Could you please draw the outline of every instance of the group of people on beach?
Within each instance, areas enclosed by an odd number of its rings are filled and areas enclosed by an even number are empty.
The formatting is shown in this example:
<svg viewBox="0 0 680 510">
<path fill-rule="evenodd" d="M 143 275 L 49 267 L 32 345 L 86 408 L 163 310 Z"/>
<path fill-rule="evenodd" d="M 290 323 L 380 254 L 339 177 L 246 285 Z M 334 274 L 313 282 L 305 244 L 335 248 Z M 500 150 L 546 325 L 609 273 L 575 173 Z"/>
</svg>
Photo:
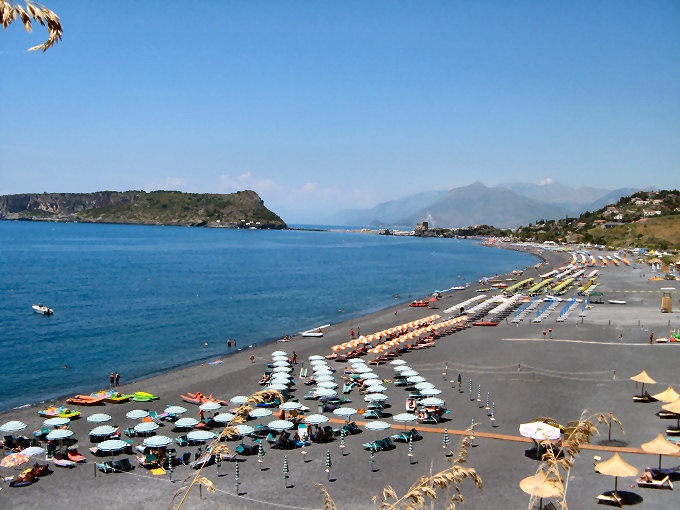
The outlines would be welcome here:
<svg viewBox="0 0 680 510">
<path fill-rule="evenodd" d="M 112 372 L 110 375 L 110 387 L 113 388 L 119 386 L 120 376 L 121 375 L 117 372 Z"/>
</svg>

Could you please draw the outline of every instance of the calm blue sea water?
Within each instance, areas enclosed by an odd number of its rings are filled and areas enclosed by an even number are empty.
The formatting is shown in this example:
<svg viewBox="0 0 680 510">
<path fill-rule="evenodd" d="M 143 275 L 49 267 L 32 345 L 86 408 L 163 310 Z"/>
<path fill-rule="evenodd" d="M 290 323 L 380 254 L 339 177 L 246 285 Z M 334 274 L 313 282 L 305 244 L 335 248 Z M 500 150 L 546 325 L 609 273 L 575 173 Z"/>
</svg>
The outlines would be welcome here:
<svg viewBox="0 0 680 510">
<path fill-rule="evenodd" d="M 267 231 L 0 221 L 0 345 L 5 362 L 0 373 L 0 409 L 107 386 L 110 371 L 120 371 L 123 383 L 201 360 L 225 356 L 227 338 L 237 338 L 239 348 L 271 341 L 327 322 L 334 323 L 394 305 L 396 293 L 406 300 L 488 275 L 534 264 L 536 259 L 526 254 L 482 247 L 472 241 L 410 238 L 336 232 Z M 56 309 L 53 317 L 34 315 L 30 305 L 40 302 Z"/>
</svg>

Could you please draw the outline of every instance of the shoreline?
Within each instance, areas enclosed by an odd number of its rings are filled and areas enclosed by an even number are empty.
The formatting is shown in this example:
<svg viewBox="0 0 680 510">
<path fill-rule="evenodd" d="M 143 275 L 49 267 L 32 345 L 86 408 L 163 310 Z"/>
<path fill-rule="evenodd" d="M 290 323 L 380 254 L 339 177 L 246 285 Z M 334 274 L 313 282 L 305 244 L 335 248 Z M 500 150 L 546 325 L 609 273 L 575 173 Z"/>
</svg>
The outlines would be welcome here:
<svg viewBox="0 0 680 510">
<path fill-rule="evenodd" d="M 231 359 L 239 354 L 249 353 L 263 349 L 267 349 L 271 346 L 279 343 L 283 343 L 281 338 L 275 339 L 263 339 L 259 344 L 224 351 L 220 354 L 198 359 L 178 366 L 160 370 L 131 380 L 120 386 L 121 388 L 132 385 L 137 385 L 147 380 L 160 378 L 195 367 L 208 365 L 210 361 L 222 360 L 225 365 Z M 358 312 L 354 315 L 335 323 L 331 323 L 331 330 L 334 330 L 340 326 L 360 321 L 365 318 L 381 316 L 396 307 L 401 307 L 416 299 L 428 296 L 415 296 L 407 299 L 395 300 L 394 304 L 372 312 Z M 0 417 L 14 411 L 38 406 L 49 407 L 72 396 L 77 390 L 68 393 L 42 400 L 29 402 L 10 408 L 0 410 Z M 483 244 L 483 238 L 476 238 L 479 245 L 489 248 L 501 248 L 520 252 L 529 253 L 538 259 L 540 264 L 545 264 L 548 260 L 544 255 L 544 250 L 539 250 L 533 245 L 520 245 L 506 246 Z M 291 343 L 297 340 L 306 340 L 298 332 L 293 335 L 289 335 Z M 535 267 L 536 264 L 523 268 L 523 272 Z M 512 276 L 511 270 L 500 276 Z M 320 338 L 310 338 L 319 342 Z M 465 282 L 472 285 L 476 282 Z"/>
</svg>

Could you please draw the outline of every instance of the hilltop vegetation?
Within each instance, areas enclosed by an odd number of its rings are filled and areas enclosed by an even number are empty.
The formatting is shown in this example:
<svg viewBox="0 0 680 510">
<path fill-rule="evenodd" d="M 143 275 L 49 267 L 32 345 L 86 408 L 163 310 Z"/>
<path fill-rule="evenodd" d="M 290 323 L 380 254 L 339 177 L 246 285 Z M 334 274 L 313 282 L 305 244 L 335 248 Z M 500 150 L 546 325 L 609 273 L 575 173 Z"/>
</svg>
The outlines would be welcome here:
<svg viewBox="0 0 680 510">
<path fill-rule="evenodd" d="M 231 228 L 281 229 L 287 227 L 284 221 L 266 207 L 256 192 L 247 190 L 229 194 L 197 194 L 172 191 L 156 191 L 152 192 L 136 191 L 117 192 L 111 191 L 88 193 L 53 193 L 10 195 L 0 196 L 0 219 L 30 219 L 50 221 L 70 221 L 104 223 L 205 226 Z"/>
<path fill-rule="evenodd" d="M 518 228 L 513 235 L 521 240 L 542 242 L 549 241 L 575 243 L 586 243 L 619 247 L 625 246 L 664 249 L 680 249 L 680 192 L 676 190 L 662 190 L 660 191 L 640 191 L 619 200 L 615 203 L 592 212 L 588 211 L 575 218 L 568 218 L 557 220 L 541 220 L 533 224 Z"/>
</svg>

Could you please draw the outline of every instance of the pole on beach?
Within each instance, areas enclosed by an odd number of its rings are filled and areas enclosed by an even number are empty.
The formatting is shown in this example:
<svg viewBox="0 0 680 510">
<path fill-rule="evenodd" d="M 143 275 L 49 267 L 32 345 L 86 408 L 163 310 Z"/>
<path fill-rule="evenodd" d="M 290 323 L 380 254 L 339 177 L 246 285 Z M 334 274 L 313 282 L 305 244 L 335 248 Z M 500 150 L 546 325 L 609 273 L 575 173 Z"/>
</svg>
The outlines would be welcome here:
<svg viewBox="0 0 680 510">
<path fill-rule="evenodd" d="M 345 433 L 346 435 L 345 428 L 341 429 L 340 441 L 339 448 L 341 449 L 342 455 L 343 457 L 347 454 L 345 450 L 346 447 L 345 442 Z"/>
<path fill-rule="evenodd" d="M 474 442 L 476 438 L 474 434 L 475 425 L 474 417 L 471 422 L 471 426 L 470 427 L 471 431 L 470 440 L 470 444 L 472 447 L 476 446 L 474 443 Z"/>
<path fill-rule="evenodd" d="M 234 481 L 236 482 L 234 483 L 236 491 L 236 496 L 240 495 L 239 489 L 240 485 L 240 471 L 239 464 L 237 461 L 235 464 Z"/>
<path fill-rule="evenodd" d="M 413 449 L 414 451 L 413 444 L 413 437 L 414 436 L 410 435 L 409 436 L 408 450 L 409 464 L 413 464 L 413 460 L 414 454 Z"/>
<path fill-rule="evenodd" d="M 262 472 L 263 468 L 263 459 L 265 454 L 264 449 L 261 442 L 258 445 L 258 453 L 257 451 L 258 462 L 260 466 L 260 469 Z"/>
<path fill-rule="evenodd" d="M 369 463 L 372 473 L 373 472 L 375 471 L 374 465 L 375 463 L 375 453 L 373 449 L 370 450 Z"/>
<path fill-rule="evenodd" d="M 490 417 L 490 419 L 492 423 L 492 427 L 497 427 L 496 420 L 495 415 L 494 417 L 495 409 L 495 402 L 492 402 L 491 412 Z"/>
<path fill-rule="evenodd" d="M 443 432 L 442 443 L 442 447 L 445 451 L 448 447 L 449 442 L 450 443 L 449 433 L 447 428 L 445 428 Z M 446 453 L 445 456 L 449 456 L 449 453 Z"/>
<path fill-rule="evenodd" d="M 284 483 L 284 487 L 288 489 L 288 483 L 287 481 L 289 477 L 289 467 L 287 457 L 285 454 L 284 459 L 283 466 L 282 470 Z"/>
<path fill-rule="evenodd" d="M 485 408 L 487 411 L 490 410 L 490 392 L 487 392 L 486 400 L 485 404 Z"/>
<path fill-rule="evenodd" d="M 481 384 L 479 384 L 478 387 L 477 396 L 476 400 L 478 401 L 476 402 L 481 402 Z"/>
<path fill-rule="evenodd" d="M 472 380 L 470 377 L 469 384 L 469 395 L 470 401 L 474 400 L 472 393 Z"/>
<path fill-rule="evenodd" d="M 332 480 L 331 479 L 331 472 L 332 462 L 330 450 L 327 450 L 327 452 L 325 462 L 326 469 L 324 470 L 327 472 L 328 476 L 328 481 Z"/>
</svg>

